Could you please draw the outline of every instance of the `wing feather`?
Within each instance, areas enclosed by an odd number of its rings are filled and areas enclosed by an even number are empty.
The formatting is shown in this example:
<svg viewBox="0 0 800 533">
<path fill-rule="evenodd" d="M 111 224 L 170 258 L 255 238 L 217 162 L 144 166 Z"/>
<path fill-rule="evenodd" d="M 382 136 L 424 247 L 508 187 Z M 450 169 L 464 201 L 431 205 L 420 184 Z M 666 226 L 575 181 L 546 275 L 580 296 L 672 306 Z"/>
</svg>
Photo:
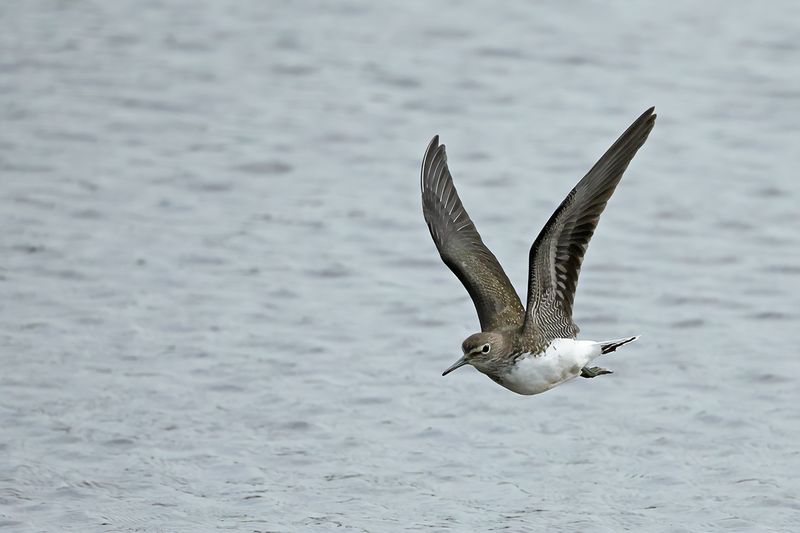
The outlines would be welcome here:
<svg viewBox="0 0 800 533">
<path fill-rule="evenodd" d="M 523 334 L 529 344 L 540 345 L 558 337 L 573 338 L 578 334 L 578 328 L 572 320 L 572 309 L 581 266 L 590 240 L 597 226 L 601 214 L 633 157 L 646 140 L 655 123 L 654 108 L 650 108 L 635 121 L 606 152 L 571 191 L 552 215 L 534 242 L 529 255 L 529 278 L 527 308 Z"/>
<path fill-rule="evenodd" d="M 436 135 L 426 150 L 421 169 L 421 187 L 423 214 L 432 237 L 443 261 L 464 285 L 473 301 L 483 332 L 508 327 L 521 327 L 524 320 L 524 310 L 520 300 L 510 281 L 496 258 L 483 242 L 474 224 L 465 210 L 456 190 L 448 167 L 445 146 L 440 144 Z"/>
</svg>

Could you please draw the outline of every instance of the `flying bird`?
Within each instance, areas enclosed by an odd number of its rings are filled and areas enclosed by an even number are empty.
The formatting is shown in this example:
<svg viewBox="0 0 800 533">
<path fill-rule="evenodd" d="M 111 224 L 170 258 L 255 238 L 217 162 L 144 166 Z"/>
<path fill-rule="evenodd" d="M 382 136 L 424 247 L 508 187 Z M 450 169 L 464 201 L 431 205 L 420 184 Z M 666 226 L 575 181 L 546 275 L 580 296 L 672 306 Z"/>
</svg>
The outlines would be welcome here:
<svg viewBox="0 0 800 533">
<path fill-rule="evenodd" d="M 476 308 L 481 328 L 480 332 L 470 335 L 462 344 L 463 356 L 443 372 L 443 376 L 464 365 L 471 365 L 500 385 L 518 394 L 531 395 L 542 393 L 575 377 L 593 378 L 612 371 L 589 364 L 597 358 L 635 340 L 638 336 L 606 341 L 576 340 L 579 329 L 572 319 L 573 302 L 582 261 L 601 214 L 633 157 L 646 140 L 655 123 L 654 107 L 646 111 L 625 131 L 569 193 L 544 226 L 530 249 L 527 300 L 525 309 L 500 263 L 484 243 L 458 196 L 447 162 L 445 147 L 435 135 L 424 154 L 421 171 L 421 187 L 423 214 L 431 235 L 443 261 L 465 286 Z"/>
</svg>

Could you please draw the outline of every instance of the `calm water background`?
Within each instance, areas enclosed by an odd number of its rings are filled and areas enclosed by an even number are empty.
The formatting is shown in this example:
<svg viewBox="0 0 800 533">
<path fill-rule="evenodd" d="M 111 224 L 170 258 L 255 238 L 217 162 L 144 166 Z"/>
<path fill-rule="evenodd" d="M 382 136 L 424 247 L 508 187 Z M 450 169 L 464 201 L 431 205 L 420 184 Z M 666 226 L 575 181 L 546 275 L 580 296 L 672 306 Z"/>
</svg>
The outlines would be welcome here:
<svg viewBox="0 0 800 533">
<path fill-rule="evenodd" d="M 171 2 L 4 2 L 0 7 L 0 251 L 0 529 L 11 531 L 491 531 L 800 531 L 800 355 L 797 350 L 800 321 L 800 85 L 797 2 L 560 3 L 536 5 L 446 2 Z M 478 327 L 474 309 L 456 278 L 441 264 L 421 217 L 417 166 L 432 134 L 442 134 L 462 200 L 520 292 L 524 291 L 528 247 L 554 207 L 625 127 L 649 105 L 657 105 L 658 124 L 610 203 L 585 262 L 574 313 L 586 339 L 642 334 L 640 342 L 603 361 L 615 375 L 572 382 L 538 397 L 515 396 L 469 368 L 442 379 L 440 372 L 458 356 L 462 339 Z"/>
</svg>

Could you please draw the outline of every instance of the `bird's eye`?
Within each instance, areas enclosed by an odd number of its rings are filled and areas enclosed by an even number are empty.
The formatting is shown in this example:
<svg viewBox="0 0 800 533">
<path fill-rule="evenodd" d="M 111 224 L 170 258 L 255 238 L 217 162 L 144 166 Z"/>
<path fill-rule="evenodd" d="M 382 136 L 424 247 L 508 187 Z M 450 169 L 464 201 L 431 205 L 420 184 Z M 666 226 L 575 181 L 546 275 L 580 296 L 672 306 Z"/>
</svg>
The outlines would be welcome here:
<svg viewBox="0 0 800 533">
<path fill-rule="evenodd" d="M 483 345 L 483 346 L 481 350 L 483 354 L 487 354 L 490 352 L 491 348 L 490 344 L 486 343 L 488 344 Z"/>
</svg>

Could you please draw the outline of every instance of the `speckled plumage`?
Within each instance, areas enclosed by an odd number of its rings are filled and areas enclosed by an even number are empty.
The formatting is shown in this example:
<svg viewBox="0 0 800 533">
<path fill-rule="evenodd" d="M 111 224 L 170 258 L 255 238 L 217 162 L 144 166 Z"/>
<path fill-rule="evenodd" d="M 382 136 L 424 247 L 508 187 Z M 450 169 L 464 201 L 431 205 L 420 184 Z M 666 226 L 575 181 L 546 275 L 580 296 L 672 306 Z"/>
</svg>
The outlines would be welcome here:
<svg viewBox="0 0 800 533">
<path fill-rule="evenodd" d="M 474 303 L 482 331 L 471 336 L 462 345 L 464 357 L 444 373 L 466 364 L 471 364 L 502 385 L 516 365 L 524 363 L 529 371 L 526 376 L 536 382 L 536 367 L 545 373 L 547 357 L 556 345 L 569 346 L 561 341 L 569 339 L 576 354 L 585 348 L 586 342 L 602 347 L 618 341 L 599 342 L 574 340 L 579 330 L 572 319 L 572 308 L 582 261 L 601 214 L 631 160 L 647 138 L 655 123 L 654 108 L 649 108 L 631 125 L 569 193 L 544 226 L 530 249 L 527 304 L 525 308 L 500 264 L 484 243 L 458 196 L 448 167 L 445 147 L 435 135 L 426 151 L 421 168 L 421 186 L 423 213 L 432 237 L 444 262 L 464 284 Z M 576 372 L 564 372 L 564 379 L 546 388 L 520 385 L 509 389 L 543 391 L 577 375 L 592 377 L 609 371 L 585 366 L 595 357 L 606 352 L 594 347 L 590 351 L 597 354 L 583 362 Z M 577 355 L 568 361 L 570 368 L 585 358 Z M 540 360 L 532 365 L 524 353 Z"/>
</svg>

